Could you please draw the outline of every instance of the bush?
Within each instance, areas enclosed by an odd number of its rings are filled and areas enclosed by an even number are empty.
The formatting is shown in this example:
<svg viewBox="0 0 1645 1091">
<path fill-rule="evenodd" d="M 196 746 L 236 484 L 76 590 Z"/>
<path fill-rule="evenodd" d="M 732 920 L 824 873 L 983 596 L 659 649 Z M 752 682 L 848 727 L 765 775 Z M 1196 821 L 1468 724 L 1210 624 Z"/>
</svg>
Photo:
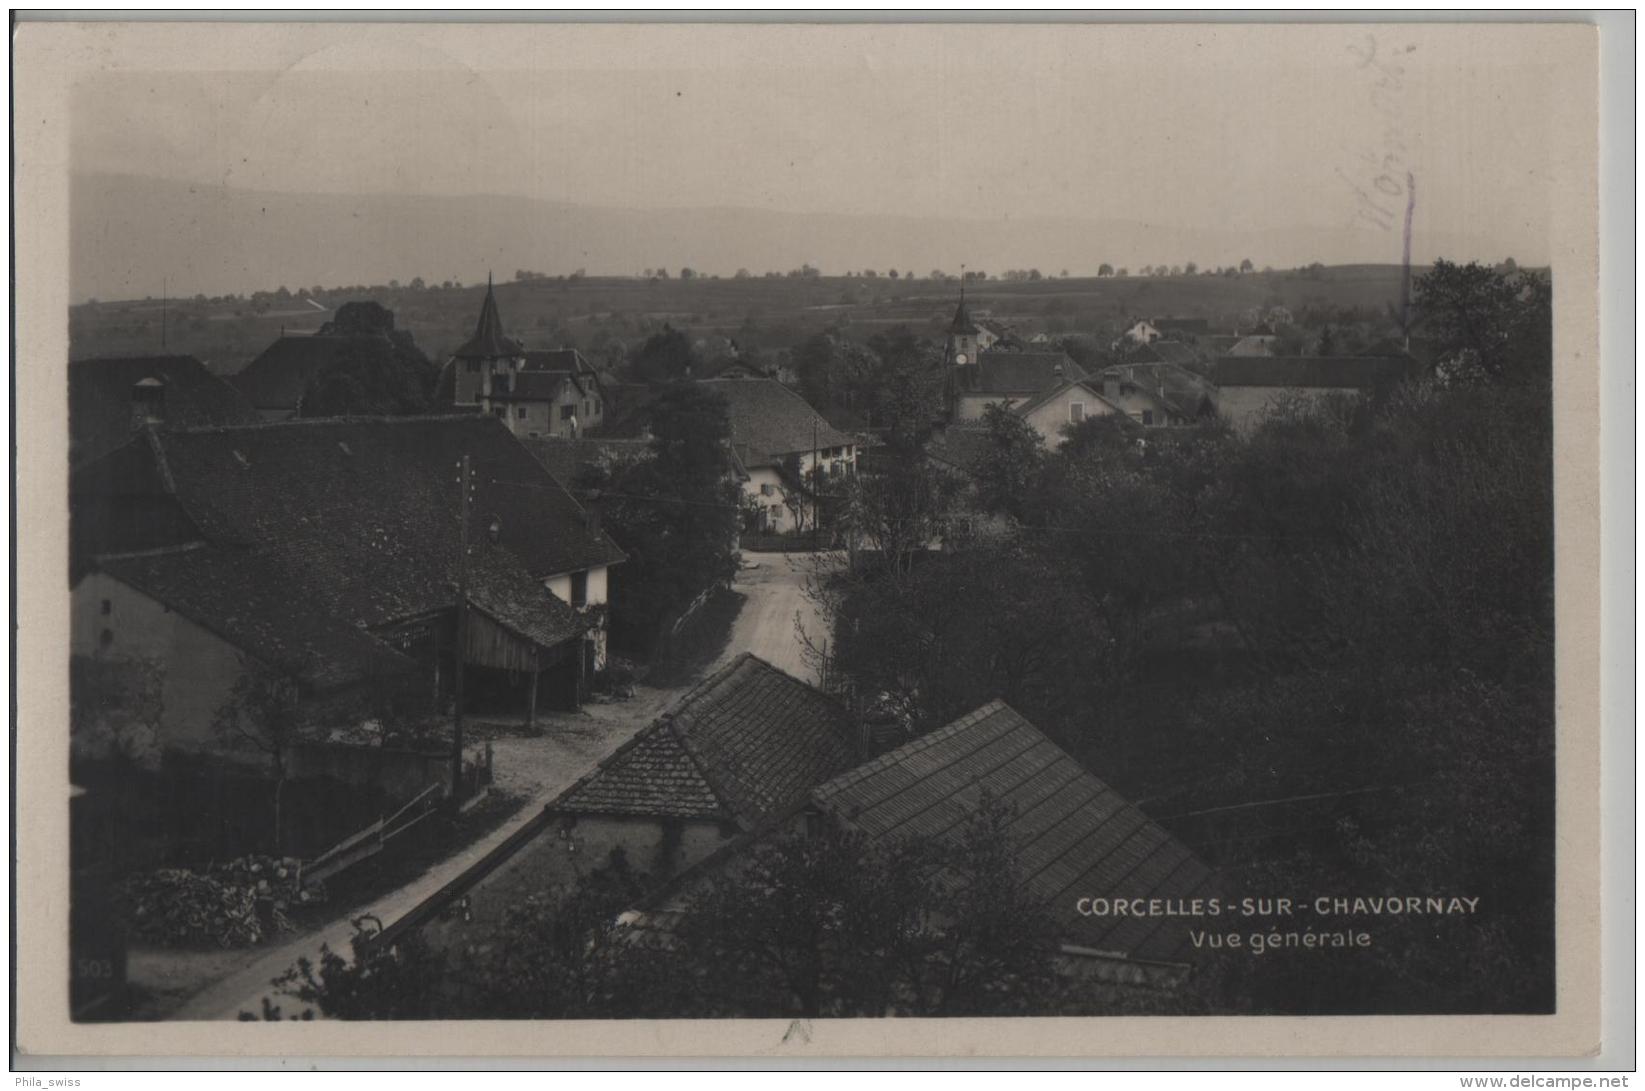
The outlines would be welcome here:
<svg viewBox="0 0 1645 1091">
<path fill-rule="evenodd" d="M 121 885 L 118 896 L 121 913 L 133 935 L 161 946 L 174 947 L 209 943 L 225 948 L 255 945 L 269 937 L 270 932 L 292 928 L 284 910 L 295 904 L 314 904 L 324 899 L 323 890 L 316 884 L 304 885 L 300 879 L 300 862 L 292 858 L 246 857 L 199 873 L 185 869 L 163 869 L 130 878 Z"/>
</svg>

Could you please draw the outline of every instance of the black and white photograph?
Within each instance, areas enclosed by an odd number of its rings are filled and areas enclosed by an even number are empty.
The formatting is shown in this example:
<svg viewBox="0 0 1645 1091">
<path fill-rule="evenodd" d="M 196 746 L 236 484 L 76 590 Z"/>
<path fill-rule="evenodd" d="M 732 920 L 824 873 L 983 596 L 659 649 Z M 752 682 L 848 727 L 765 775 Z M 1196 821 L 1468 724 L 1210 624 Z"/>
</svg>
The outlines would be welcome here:
<svg viewBox="0 0 1645 1091">
<path fill-rule="evenodd" d="M 1596 401 L 1593 320 L 1596 123 L 1593 28 L 1574 24 L 1066 25 L 379 24 L 22 24 L 15 128 L 30 127 L 29 70 L 52 87 L 61 131 L 18 146 L 17 232 L 27 244 L 29 148 L 54 162 L 66 231 L 52 259 L 15 275 L 59 282 L 16 329 L 58 352 L 15 359 L 16 414 L 49 439 L 39 489 L 61 517 L 18 516 L 51 565 L 19 578 L 48 627 L 19 633 L 17 670 L 60 697 L 19 729 L 48 758 L 17 812 L 53 814 L 50 998 L 69 1034 L 256 1034 L 255 1024 L 420 1021 L 437 1049 L 440 1020 L 634 1040 L 652 1020 L 821 1040 L 837 1025 L 990 1017 L 1029 1031 L 1048 1017 L 1146 1017 L 1189 1049 L 1197 1018 L 1408 1016 L 1581 1017 L 1598 1003 L 1596 858 L 1597 689 L 1565 656 L 1597 631 Z"/>
</svg>

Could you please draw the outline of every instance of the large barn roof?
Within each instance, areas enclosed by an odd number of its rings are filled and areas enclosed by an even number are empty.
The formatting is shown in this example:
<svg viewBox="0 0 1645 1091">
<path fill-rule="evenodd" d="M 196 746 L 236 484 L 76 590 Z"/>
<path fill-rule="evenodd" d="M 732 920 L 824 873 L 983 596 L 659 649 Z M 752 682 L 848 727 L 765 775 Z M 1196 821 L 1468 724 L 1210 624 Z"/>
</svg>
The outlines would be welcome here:
<svg viewBox="0 0 1645 1091">
<path fill-rule="evenodd" d="M 1060 386 L 1067 381 L 1085 379 L 1089 374 L 1064 352 L 986 351 L 980 354 L 972 377 L 966 389 L 967 393 L 998 394 L 1035 394 Z"/>
<path fill-rule="evenodd" d="M 162 520 L 186 523 L 191 536 L 216 548 L 235 550 L 263 566 L 247 570 L 286 573 L 279 589 L 349 623 L 373 628 L 447 609 L 454 602 L 459 544 L 457 465 L 470 455 L 473 479 L 469 601 L 501 625 L 545 648 L 581 634 L 586 622 L 542 586 L 546 577 L 622 561 L 623 555 L 610 539 L 591 526 L 584 511 L 494 417 L 361 418 L 335 418 L 150 433 L 126 449 L 83 469 L 74 480 L 77 507 L 95 512 L 108 496 L 124 496 L 134 487 L 175 501 Z M 501 525 L 495 544 L 485 531 L 493 516 Z"/>
<path fill-rule="evenodd" d="M 727 399 L 732 443 L 746 467 L 779 465 L 785 455 L 857 443 L 853 437 L 836 429 L 824 419 L 796 392 L 778 381 L 770 379 L 714 379 L 701 381 L 700 385 L 723 395 Z"/>
<path fill-rule="evenodd" d="M 292 558 L 266 552 L 202 545 L 192 548 L 102 558 L 98 568 L 246 652 L 256 660 L 322 690 L 409 671 L 413 662 L 376 638 L 292 590 L 303 585 L 303 573 L 291 571 Z"/>
<path fill-rule="evenodd" d="M 254 408 L 234 386 L 213 374 L 192 354 L 79 359 L 69 363 L 69 409 L 71 461 L 78 464 L 100 457 L 129 441 L 133 433 L 132 391 L 137 384 L 156 379 L 163 389 L 165 423 L 171 426 L 247 423 L 258 419 Z"/>
<path fill-rule="evenodd" d="M 1414 362 L 1408 357 L 1304 357 L 1226 356 L 1217 360 L 1211 371 L 1212 380 L 1220 387 L 1269 387 L 1311 389 L 1369 389 L 1404 378 L 1412 372 Z"/>
<path fill-rule="evenodd" d="M 817 787 L 811 794 L 816 805 L 876 841 L 914 835 L 957 841 L 985 791 L 1015 810 L 1008 826 L 1025 883 L 1050 907 L 1070 944 L 1138 959 L 1177 961 L 1187 954 L 1187 937 L 1179 917 L 1083 916 L 1077 908 L 1080 897 L 1189 898 L 1215 892 L 1215 874 L 1181 843 L 1083 767 L 1010 707 L 996 700 L 958 720 Z"/>
</svg>

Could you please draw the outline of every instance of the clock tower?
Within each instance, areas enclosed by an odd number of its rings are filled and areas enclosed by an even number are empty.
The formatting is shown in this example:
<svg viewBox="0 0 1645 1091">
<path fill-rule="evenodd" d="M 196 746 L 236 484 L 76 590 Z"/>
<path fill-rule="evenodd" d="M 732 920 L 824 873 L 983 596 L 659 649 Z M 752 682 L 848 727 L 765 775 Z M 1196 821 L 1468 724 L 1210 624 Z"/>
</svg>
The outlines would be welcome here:
<svg viewBox="0 0 1645 1091">
<path fill-rule="evenodd" d="M 957 367 L 975 365 L 980 348 L 979 341 L 980 330 L 971 319 L 965 300 L 964 280 L 962 276 L 959 303 L 949 329 L 947 341 L 947 357 L 950 364 Z"/>
</svg>

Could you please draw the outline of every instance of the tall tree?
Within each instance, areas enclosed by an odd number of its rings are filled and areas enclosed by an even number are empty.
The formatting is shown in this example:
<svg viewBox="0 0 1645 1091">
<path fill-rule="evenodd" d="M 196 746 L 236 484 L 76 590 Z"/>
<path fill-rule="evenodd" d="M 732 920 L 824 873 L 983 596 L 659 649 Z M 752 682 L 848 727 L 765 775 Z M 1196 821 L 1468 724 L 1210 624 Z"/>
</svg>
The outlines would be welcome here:
<svg viewBox="0 0 1645 1091">
<path fill-rule="evenodd" d="M 683 332 L 666 325 L 663 330 L 650 336 L 633 354 L 630 360 L 630 374 L 637 382 L 660 383 L 684 378 L 695 369 L 700 370 L 701 364 L 689 340 Z"/>
<path fill-rule="evenodd" d="M 729 456 L 730 428 L 724 396 L 701 384 L 671 383 L 649 406 L 647 419 L 652 438 L 647 458 L 622 465 L 597 468 L 578 484 L 602 492 L 600 502 L 608 531 L 630 556 L 610 589 L 613 638 L 642 650 L 649 648 L 661 623 L 712 584 L 730 579 L 735 570 L 734 545 L 741 514 L 738 488 L 732 477 Z"/>
</svg>

